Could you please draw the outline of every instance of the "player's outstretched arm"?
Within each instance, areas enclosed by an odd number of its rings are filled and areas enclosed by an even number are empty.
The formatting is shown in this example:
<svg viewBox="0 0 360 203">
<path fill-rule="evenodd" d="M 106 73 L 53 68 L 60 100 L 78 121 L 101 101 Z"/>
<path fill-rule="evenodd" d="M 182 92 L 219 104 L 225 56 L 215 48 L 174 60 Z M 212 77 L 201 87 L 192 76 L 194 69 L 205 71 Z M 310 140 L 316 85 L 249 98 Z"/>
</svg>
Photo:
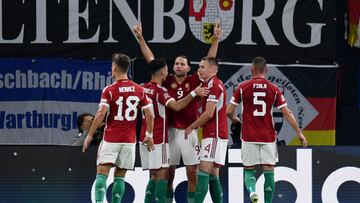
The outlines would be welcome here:
<svg viewBox="0 0 360 203">
<path fill-rule="evenodd" d="M 104 105 L 100 105 L 100 106 L 95 116 L 92 124 L 89 131 L 87 136 L 85 140 L 84 139 L 83 147 L 82 151 L 85 152 L 93 139 L 93 136 L 96 131 L 100 125 L 103 121 L 106 115 L 107 111 L 107 107 Z"/>
<path fill-rule="evenodd" d="M 147 128 L 145 134 L 146 136 L 143 143 L 145 143 L 147 147 L 148 151 L 152 151 L 154 150 L 153 133 L 154 116 L 153 112 L 152 107 L 148 107 L 150 108 L 143 109 L 144 114 Z"/>
<path fill-rule="evenodd" d="M 306 137 L 302 134 L 301 130 L 298 126 L 295 118 L 292 112 L 285 106 L 286 107 L 281 108 L 281 112 L 283 113 L 284 118 L 288 121 L 292 128 L 296 131 L 298 138 L 301 143 L 303 147 L 307 147 L 307 142 Z"/>
<path fill-rule="evenodd" d="M 200 84 L 196 89 L 189 93 L 188 95 L 181 99 L 176 101 L 175 100 L 171 100 L 168 104 L 167 107 L 175 111 L 179 111 L 186 107 L 193 99 L 196 96 L 203 97 L 208 95 L 209 93 L 209 92 L 208 88 L 204 87 L 200 87 Z"/>
<path fill-rule="evenodd" d="M 133 31 L 138 40 L 141 50 L 142 53 L 147 63 L 150 63 L 154 58 L 154 56 L 151 50 L 148 46 L 142 34 L 142 27 L 140 22 L 138 25 L 134 26 Z"/>
<path fill-rule="evenodd" d="M 193 129 L 196 129 L 200 127 L 206 123 L 206 122 L 212 118 L 215 111 L 216 106 L 216 102 L 211 101 L 207 101 L 206 106 L 206 110 L 202 113 L 200 117 L 189 126 L 186 128 L 185 133 L 185 139 L 190 134 Z"/>
<path fill-rule="evenodd" d="M 208 52 L 207 56 L 214 57 L 216 57 L 217 56 L 218 46 L 219 43 L 222 35 L 222 30 L 220 26 L 220 24 L 216 23 L 214 30 L 214 36 L 212 42 L 212 43 Z"/>
<path fill-rule="evenodd" d="M 235 105 L 231 103 L 227 105 L 226 113 L 228 118 L 235 124 L 235 123 L 239 123 L 240 121 L 240 119 L 235 115 L 235 111 L 236 105 Z"/>
</svg>

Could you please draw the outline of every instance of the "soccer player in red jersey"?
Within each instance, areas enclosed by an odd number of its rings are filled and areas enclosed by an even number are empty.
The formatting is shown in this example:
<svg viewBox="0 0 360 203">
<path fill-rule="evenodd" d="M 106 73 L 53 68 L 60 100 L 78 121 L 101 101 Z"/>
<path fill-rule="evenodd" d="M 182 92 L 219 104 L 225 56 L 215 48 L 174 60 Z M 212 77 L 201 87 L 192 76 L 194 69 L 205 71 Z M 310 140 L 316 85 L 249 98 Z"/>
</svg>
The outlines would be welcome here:
<svg viewBox="0 0 360 203">
<path fill-rule="evenodd" d="M 224 165 L 226 156 L 228 139 L 228 132 L 226 112 L 226 89 L 220 79 L 216 77 L 218 70 L 218 62 L 216 58 L 212 57 L 204 57 L 200 62 L 198 71 L 200 76 L 205 82 L 204 86 L 206 86 L 210 91 L 208 96 L 203 101 L 202 106 L 203 112 L 198 119 L 186 128 L 185 133 L 187 136 L 195 129 L 203 126 L 203 135 L 201 143 L 200 160 L 199 170 L 197 176 L 198 181 L 196 186 L 195 201 L 197 203 L 202 203 L 208 191 L 208 186 L 210 186 L 210 192 L 213 202 L 218 203 L 223 203 L 223 193 L 219 178 L 219 168 Z"/>
<path fill-rule="evenodd" d="M 256 165 L 262 165 L 265 178 L 264 190 L 265 198 L 265 203 L 271 203 L 275 192 L 274 171 L 274 167 L 277 161 L 278 157 L 276 146 L 276 133 L 274 126 L 272 112 L 273 107 L 280 109 L 285 118 L 296 132 L 299 139 L 303 147 L 307 147 L 307 141 L 298 126 L 294 116 L 291 111 L 287 108 L 287 104 L 284 96 L 278 87 L 265 79 L 267 70 L 266 61 L 263 57 L 257 57 L 253 59 L 251 68 L 252 74 L 252 79 L 244 82 L 240 84 L 234 93 L 227 108 L 227 114 L 234 124 L 241 120 L 234 114 L 236 106 L 241 105 L 242 113 L 241 112 L 242 122 L 241 136 L 242 144 L 242 159 L 244 167 L 244 181 L 252 202 L 258 202 L 258 197 L 255 191 L 256 179 L 255 175 L 256 171 Z"/>
<path fill-rule="evenodd" d="M 168 202 L 172 202 L 173 196 L 173 183 L 176 166 L 180 164 L 180 159 L 181 157 L 185 166 L 188 180 L 188 202 L 193 201 L 196 187 L 196 178 L 197 166 L 199 163 L 199 147 L 196 128 L 187 137 L 184 132 L 187 126 L 196 120 L 199 114 L 198 111 L 200 100 L 195 99 L 187 106 L 182 110 L 177 112 L 169 110 L 169 134 L 170 156 L 170 164 L 168 188 Z M 174 74 L 169 74 L 162 85 L 168 89 L 170 96 L 174 97 L 177 100 L 182 99 L 203 82 L 199 78 L 198 74 L 188 75 L 190 68 L 190 63 L 186 56 L 182 55 L 176 58 L 173 68 Z M 133 28 L 133 30 L 139 42 L 142 53 L 148 64 L 155 58 L 142 35 L 142 29 L 140 24 Z M 220 26 L 216 23 L 214 30 L 214 37 L 210 48 L 208 52 L 208 56 L 216 57 L 218 46 L 222 33 Z"/>
<path fill-rule="evenodd" d="M 152 100 L 154 113 L 154 126 L 153 135 L 155 150 L 150 153 L 143 144 L 140 147 L 140 153 L 143 170 L 150 169 L 151 178 L 148 183 L 145 194 L 145 203 L 152 203 L 155 195 L 157 202 L 166 202 L 167 187 L 168 181 L 169 157 L 168 130 L 168 118 L 167 109 L 171 109 L 174 111 L 179 111 L 191 102 L 196 95 L 203 96 L 208 92 L 205 88 L 198 87 L 185 97 L 177 101 L 172 97 L 169 94 L 166 88 L 162 87 L 161 85 L 168 75 L 168 68 L 165 59 L 154 59 L 149 63 L 149 67 L 151 74 L 151 81 L 143 86 L 150 100 Z M 140 137 L 140 141 L 145 140 L 146 125 L 144 121 Z"/>
<path fill-rule="evenodd" d="M 97 173 L 95 187 L 95 198 L 97 203 L 102 203 L 106 192 L 106 181 L 110 168 L 115 166 L 114 180 L 112 194 L 112 202 L 121 202 L 122 197 L 125 189 L 124 178 L 127 170 L 134 168 L 135 158 L 136 130 L 136 122 L 137 113 L 141 107 L 143 111 L 146 119 L 146 137 L 145 142 L 149 151 L 153 150 L 153 124 L 152 105 L 143 88 L 139 85 L 133 82 L 127 78 L 127 74 L 130 61 L 129 56 L 122 54 L 113 54 L 112 59 L 112 76 L 116 81 L 112 84 L 104 88 L 102 92 L 99 107 L 87 136 L 84 142 L 83 148 L 83 152 L 85 152 L 92 140 L 95 132 L 99 125 L 107 115 L 103 139 L 98 149 L 97 164 Z"/>
</svg>

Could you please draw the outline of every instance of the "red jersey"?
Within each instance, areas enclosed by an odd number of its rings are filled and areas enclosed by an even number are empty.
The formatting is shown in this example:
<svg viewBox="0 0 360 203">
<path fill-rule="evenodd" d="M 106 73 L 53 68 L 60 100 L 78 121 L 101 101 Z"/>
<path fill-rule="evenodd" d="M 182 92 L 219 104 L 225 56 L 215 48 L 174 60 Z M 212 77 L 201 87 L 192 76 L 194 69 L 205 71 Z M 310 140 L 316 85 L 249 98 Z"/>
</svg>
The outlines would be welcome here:
<svg viewBox="0 0 360 203">
<path fill-rule="evenodd" d="M 108 109 L 108 113 L 106 121 L 106 125 L 104 131 L 104 140 L 108 142 L 125 143 L 136 143 L 136 133 L 137 113 L 141 106 L 142 110 L 143 109 L 151 107 L 152 105 L 150 101 L 146 95 L 144 89 L 139 85 L 127 79 L 122 79 L 124 80 L 119 80 L 108 86 L 103 89 L 101 96 L 101 100 L 99 105 L 105 105 Z"/>
<path fill-rule="evenodd" d="M 203 100 L 203 113 L 206 109 L 206 104 L 208 101 L 212 102 L 216 102 L 216 107 L 213 115 L 211 119 L 206 122 L 203 126 L 203 138 L 213 138 L 228 139 L 227 114 L 226 116 L 226 89 L 223 84 L 221 80 L 214 76 L 205 84 L 208 88 L 210 92 L 208 96 Z"/>
<path fill-rule="evenodd" d="M 167 77 L 165 82 L 161 85 L 168 89 L 170 96 L 178 100 L 183 98 L 189 94 L 193 90 L 202 82 L 199 77 L 196 73 L 193 75 L 187 76 L 181 84 L 177 82 L 174 75 L 170 74 Z M 196 120 L 199 114 L 198 110 L 201 99 L 194 98 L 185 108 L 177 112 L 169 110 L 169 126 L 181 129 L 185 129 Z"/>
<path fill-rule="evenodd" d="M 242 122 L 241 137 L 242 141 L 246 142 L 267 143 L 276 141 L 276 131 L 275 131 L 272 113 L 273 106 L 279 109 L 285 107 L 287 104 L 283 95 L 279 88 L 275 85 L 265 79 L 261 78 L 254 78 L 240 84 L 234 93 L 230 101 L 234 105 L 242 104 Z"/>
<path fill-rule="evenodd" d="M 153 136 L 154 144 L 157 144 L 168 143 L 168 131 L 167 114 L 167 110 L 166 105 L 172 100 L 176 101 L 175 100 L 174 98 L 170 96 L 166 88 L 163 87 L 159 84 L 154 82 L 150 82 L 146 84 L 145 83 L 144 88 L 146 93 L 150 100 L 152 100 L 153 107 L 154 113 L 154 121 Z M 141 142 L 145 139 L 146 125 L 145 118 L 143 118 L 142 127 L 140 136 L 140 140 Z"/>
</svg>

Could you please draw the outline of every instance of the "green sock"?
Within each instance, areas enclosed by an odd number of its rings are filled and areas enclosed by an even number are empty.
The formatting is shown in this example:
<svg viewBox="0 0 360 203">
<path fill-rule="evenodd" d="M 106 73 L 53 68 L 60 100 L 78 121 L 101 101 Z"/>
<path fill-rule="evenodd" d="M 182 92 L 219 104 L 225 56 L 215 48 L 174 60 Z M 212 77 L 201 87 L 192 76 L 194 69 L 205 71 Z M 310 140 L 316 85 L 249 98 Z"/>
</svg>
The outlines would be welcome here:
<svg viewBox="0 0 360 203">
<path fill-rule="evenodd" d="M 195 203 L 195 192 L 187 192 L 187 203 Z"/>
<path fill-rule="evenodd" d="M 265 203 L 271 203 L 275 192 L 275 187 L 274 174 L 274 170 L 264 170 L 265 181 L 264 185 L 264 189 Z"/>
<path fill-rule="evenodd" d="M 166 203 L 167 197 L 166 199 L 167 193 L 167 187 L 168 181 L 166 180 L 159 180 L 157 181 L 156 182 L 156 202 L 161 203 Z"/>
<path fill-rule="evenodd" d="M 102 174 L 97 174 L 96 178 L 95 189 L 95 195 L 96 203 L 102 203 L 106 192 L 106 182 L 107 176 L 106 176 Z"/>
<path fill-rule="evenodd" d="M 254 192 L 255 192 L 256 180 L 255 173 L 256 175 L 256 170 L 254 169 L 245 169 L 244 172 L 244 179 L 245 185 L 249 193 L 250 194 Z"/>
<path fill-rule="evenodd" d="M 145 193 L 145 198 L 144 203 L 152 203 L 154 199 L 155 195 L 156 187 L 156 181 L 151 179 L 148 182 Z"/>
<path fill-rule="evenodd" d="M 195 201 L 197 203 L 201 203 L 203 202 L 208 191 L 209 179 L 209 174 L 203 171 L 199 170 L 197 173 L 197 175 L 198 181 L 196 186 Z"/>
<path fill-rule="evenodd" d="M 173 201 L 173 190 L 168 190 L 167 193 L 167 203 L 172 203 Z"/>
<path fill-rule="evenodd" d="M 213 202 L 216 203 L 222 203 L 223 201 L 223 196 L 222 187 L 220 183 L 219 176 L 210 175 L 209 185 L 211 197 Z"/>
<path fill-rule="evenodd" d="M 120 177 L 115 177 L 114 180 L 112 192 L 112 203 L 120 203 L 124 193 L 125 189 L 124 177 L 122 177 L 118 176 Z"/>
</svg>

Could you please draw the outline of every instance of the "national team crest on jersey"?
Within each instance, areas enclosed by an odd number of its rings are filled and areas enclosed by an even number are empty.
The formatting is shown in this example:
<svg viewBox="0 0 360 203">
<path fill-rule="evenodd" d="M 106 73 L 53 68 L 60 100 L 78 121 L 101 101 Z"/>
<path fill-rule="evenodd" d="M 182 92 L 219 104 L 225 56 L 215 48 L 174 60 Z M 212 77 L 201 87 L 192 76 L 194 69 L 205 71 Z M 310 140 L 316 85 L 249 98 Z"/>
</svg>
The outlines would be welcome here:
<svg viewBox="0 0 360 203">
<path fill-rule="evenodd" d="M 174 82 L 172 83 L 170 84 L 172 85 L 170 85 L 172 89 L 176 89 L 177 88 L 177 84 Z"/>
<path fill-rule="evenodd" d="M 231 32 L 233 28 L 234 18 L 234 0 L 189 0 L 189 22 L 190 28 L 194 36 L 199 40 L 206 43 L 211 43 L 213 36 L 213 31 L 216 23 L 220 23 L 223 33 L 222 40 L 226 39 Z"/>
<path fill-rule="evenodd" d="M 191 84 L 187 83 L 185 85 L 186 90 L 189 91 L 190 89 L 190 85 Z"/>
</svg>

